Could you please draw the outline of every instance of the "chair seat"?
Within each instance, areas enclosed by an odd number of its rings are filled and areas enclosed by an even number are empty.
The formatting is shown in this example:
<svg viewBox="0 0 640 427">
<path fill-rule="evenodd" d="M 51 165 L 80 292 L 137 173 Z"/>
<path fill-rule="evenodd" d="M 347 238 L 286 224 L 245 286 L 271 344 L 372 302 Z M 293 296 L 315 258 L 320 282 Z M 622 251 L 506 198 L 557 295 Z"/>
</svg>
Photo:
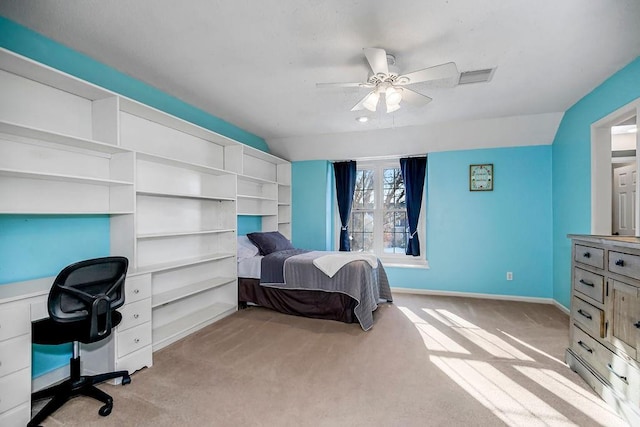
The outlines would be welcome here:
<svg viewBox="0 0 640 427">
<path fill-rule="evenodd" d="M 50 318 L 46 318 L 32 323 L 32 342 L 37 344 L 54 345 L 78 341 L 84 343 L 88 343 L 95 342 L 90 339 L 90 323 L 84 320 L 66 323 L 58 323 Z M 122 321 L 122 315 L 117 311 L 113 311 L 111 319 L 113 329 Z M 109 334 L 112 332 L 109 329 Z"/>
</svg>

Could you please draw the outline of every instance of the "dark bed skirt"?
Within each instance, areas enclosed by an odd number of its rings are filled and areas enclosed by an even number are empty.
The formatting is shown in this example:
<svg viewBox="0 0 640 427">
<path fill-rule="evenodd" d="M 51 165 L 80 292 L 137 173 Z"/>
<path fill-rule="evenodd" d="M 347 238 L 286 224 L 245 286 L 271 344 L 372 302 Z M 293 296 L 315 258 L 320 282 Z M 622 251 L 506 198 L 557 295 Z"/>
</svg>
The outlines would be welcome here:
<svg viewBox="0 0 640 427">
<path fill-rule="evenodd" d="M 258 279 L 238 278 L 238 298 L 240 306 L 252 303 L 287 314 L 322 319 L 334 320 L 346 323 L 356 323 L 357 319 L 354 314 L 354 309 L 357 305 L 357 301 L 345 294 L 310 290 L 285 290 L 261 286 Z"/>
</svg>

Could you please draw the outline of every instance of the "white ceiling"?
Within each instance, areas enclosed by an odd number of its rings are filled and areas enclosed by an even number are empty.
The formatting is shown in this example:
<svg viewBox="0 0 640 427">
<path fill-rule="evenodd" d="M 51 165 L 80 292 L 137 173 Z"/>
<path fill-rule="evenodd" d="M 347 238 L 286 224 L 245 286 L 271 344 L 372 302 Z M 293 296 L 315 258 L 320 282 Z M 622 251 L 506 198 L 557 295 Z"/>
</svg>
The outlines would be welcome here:
<svg viewBox="0 0 640 427">
<path fill-rule="evenodd" d="M 563 112 L 604 80 L 640 55 L 640 0 L 394 0 L 219 0 L 135 0 L 69 0 L 61 1 L 5 0 L 0 2 L 0 14 L 265 139 L 275 153 L 293 160 L 409 154 L 441 150 L 498 146 L 550 144 Z M 421 108 L 406 106 L 392 114 L 370 113 L 372 120 L 364 124 L 354 121 L 359 114 L 349 110 L 366 94 L 366 89 L 316 89 L 315 82 L 365 81 L 369 70 L 361 50 L 365 47 L 380 47 L 395 55 L 398 68 L 404 73 L 452 61 L 463 71 L 497 67 L 492 82 L 460 86 L 430 83 L 411 86 L 434 100 Z"/>
</svg>

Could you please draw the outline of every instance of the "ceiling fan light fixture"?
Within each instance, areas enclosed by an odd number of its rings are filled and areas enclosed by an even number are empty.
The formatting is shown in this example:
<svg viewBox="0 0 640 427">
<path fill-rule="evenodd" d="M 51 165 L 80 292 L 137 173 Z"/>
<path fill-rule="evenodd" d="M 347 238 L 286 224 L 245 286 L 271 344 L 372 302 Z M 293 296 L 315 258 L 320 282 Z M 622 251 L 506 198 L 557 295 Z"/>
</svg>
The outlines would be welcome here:
<svg viewBox="0 0 640 427">
<path fill-rule="evenodd" d="M 390 86 L 386 89 L 385 94 L 387 106 L 392 105 L 396 105 L 400 103 L 402 99 L 402 95 L 401 92 L 396 89 L 392 86 Z"/>
<path fill-rule="evenodd" d="M 363 103 L 362 106 L 368 110 L 374 112 L 376 111 L 377 106 L 379 99 L 379 95 L 376 91 L 372 91 L 367 97 Z"/>
<path fill-rule="evenodd" d="M 356 122 L 357 121 L 361 123 L 365 123 L 369 121 L 369 118 L 366 116 L 360 116 L 356 118 Z"/>
<path fill-rule="evenodd" d="M 400 109 L 400 104 L 394 104 L 386 103 L 386 112 L 389 113 L 393 112 L 399 109 Z"/>
</svg>

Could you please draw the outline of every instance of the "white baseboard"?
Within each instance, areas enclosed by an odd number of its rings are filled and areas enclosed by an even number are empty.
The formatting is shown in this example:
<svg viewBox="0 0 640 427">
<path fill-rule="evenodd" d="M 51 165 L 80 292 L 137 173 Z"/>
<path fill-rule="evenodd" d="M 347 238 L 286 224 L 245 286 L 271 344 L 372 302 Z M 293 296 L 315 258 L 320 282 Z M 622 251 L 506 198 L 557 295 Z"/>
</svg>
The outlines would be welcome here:
<svg viewBox="0 0 640 427">
<path fill-rule="evenodd" d="M 559 309 L 567 314 L 570 312 L 567 309 L 552 298 L 526 297 L 518 296 L 493 294 L 475 293 L 433 290 L 409 288 L 391 287 L 392 293 L 400 293 L 424 295 L 447 296 L 474 298 L 513 301 L 534 303 L 549 304 L 555 305 Z"/>
<path fill-rule="evenodd" d="M 69 366 L 67 365 L 55 369 L 51 371 L 39 376 L 32 379 L 32 392 L 34 392 L 45 388 L 51 385 L 66 379 L 69 375 Z"/>
<path fill-rule="evenodd" d="M 554 305 L 560 310 L 564 312 L 565 314 L 570 315 L 570 310 L 561 304 L 557 301 L 556 300 L 552 300 Z"/>
</svg>

